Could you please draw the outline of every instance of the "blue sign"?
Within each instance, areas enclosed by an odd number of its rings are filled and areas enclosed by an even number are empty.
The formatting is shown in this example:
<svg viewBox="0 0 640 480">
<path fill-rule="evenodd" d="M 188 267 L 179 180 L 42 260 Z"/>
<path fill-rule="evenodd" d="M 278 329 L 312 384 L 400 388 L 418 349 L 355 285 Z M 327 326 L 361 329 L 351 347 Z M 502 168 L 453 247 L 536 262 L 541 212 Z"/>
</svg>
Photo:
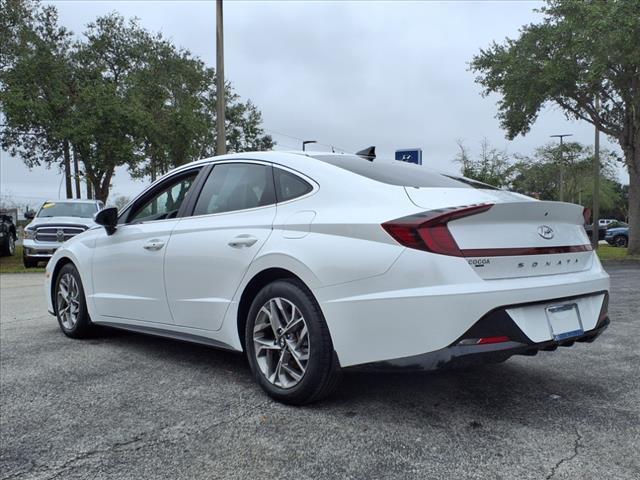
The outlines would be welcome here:
<svg viewBox="0 0 640 480">
<path fill-rule="evenodd" d="M 410 149 L 396 150 L 395 155 L 395 160 L 404 161 L 404 162 L 413 163 L 418 165 L 422 165 L 422 148 L 417 148 L 415 149 Z"/>
</svg>

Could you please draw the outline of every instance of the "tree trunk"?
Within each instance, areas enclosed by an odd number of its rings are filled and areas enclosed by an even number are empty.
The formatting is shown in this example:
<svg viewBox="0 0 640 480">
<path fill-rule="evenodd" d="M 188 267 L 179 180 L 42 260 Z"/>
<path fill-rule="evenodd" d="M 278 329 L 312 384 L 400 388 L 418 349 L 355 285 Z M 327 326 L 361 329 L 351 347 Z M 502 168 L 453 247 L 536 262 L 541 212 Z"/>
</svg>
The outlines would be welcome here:
<svg viewBox="0 0 640 480">
<path fill-rule="evenodd" d="M 72 199 L 73 195 L 71 177 L 71 168 L 70 149 L 70 145 L 68 140 L 63 140 L 63 156 L 64 170 L 66 189 L 66 199 Z"/>
<path fill-rule="evenodd" d="M 81 198 L 80 179 L 79 165 L 77 153 L 74 147 L 73 152 L 74 174 L 75 184 L 76 198 L 79 199 Z"/>
<path fill-rule="evenodd" d="M 86 184 L 87 199 L 93 199 L 92 188 L 92 186 L 91 182 L 89 178 L 85 176 Z"/>
<path fill-rule="evenodd" d="M 109 194 L 110 186 L 112 177 L 114 172 L 113 168 L 106 172 L 105 172 L 102 178 L 98 178 L 94 179 L 93 184 L 94 195 L 95 199 L 103 201 L 106 205 Z"/>
<path fill-rule="evenodd" d="M 632 149 L 625 151 L 626 155 L 631 156 L 627 161 L 629 173 L 629 223 L 630 229 L 629 234 L 628 255 L 640 255 L 640 140 Z"/>
</svg>

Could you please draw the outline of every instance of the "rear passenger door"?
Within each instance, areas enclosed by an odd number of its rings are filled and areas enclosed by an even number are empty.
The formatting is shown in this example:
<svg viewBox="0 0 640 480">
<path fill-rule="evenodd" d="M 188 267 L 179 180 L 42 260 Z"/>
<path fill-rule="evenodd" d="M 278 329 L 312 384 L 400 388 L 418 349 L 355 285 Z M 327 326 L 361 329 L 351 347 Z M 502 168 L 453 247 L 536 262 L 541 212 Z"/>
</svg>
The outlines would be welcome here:
<svg viewBox="0 0 640 480">
<path fill-rule="evenodd" d="M 216 330 L 220 328 L 225 314 L 239 284 L 252 261 L 271 233 L 276 212 L 273 174 L 271 164 L 248 161 L 216 162 L 204 184 L 194 207 L 192 216 L 182 218 L 173 231 L 165 259 L 165 281 L 169 306 L 176 325 L 203 330 Z"/>
</svg>

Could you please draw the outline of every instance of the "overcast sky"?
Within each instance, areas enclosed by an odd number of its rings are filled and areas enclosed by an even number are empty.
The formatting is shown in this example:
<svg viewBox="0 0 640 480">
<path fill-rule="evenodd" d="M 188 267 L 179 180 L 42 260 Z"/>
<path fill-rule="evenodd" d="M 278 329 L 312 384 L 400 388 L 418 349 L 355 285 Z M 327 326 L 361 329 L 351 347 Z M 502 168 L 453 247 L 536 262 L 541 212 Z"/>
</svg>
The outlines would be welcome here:
<svg viewBox="0 0 640 480">
<path fill-rule="evenodd" d="M 533 10 L 542 4 L 534 1 L 444 1 L 440 2 L 360 1 L 225 1 L 225 75 L 242 99 L 251 99 L 262 112 L 264 129 L 278 142 L 277 149 L 300 149 L 300 139 L 312 139 L 325 143 L 316 149 L 330 149 L 330 144 L 350 152 L 375 144 L 379 155 L 392 157 L 397 148 L 422 147 L 424 164 L 446 171 L 459 171 L 459 166 L 452 161 L 457 152 L 456 139 L 461 139 L 475 152 L 485 136 L 493 146 L 515 153 L 531 154 L 535 148 L 551 140 L 550 134 L 573 133 L 572 139 L 587 144 L 593 143 L 593 127 L 586 123 L 569 121 L 554 107 L 544 110 L 528 135 L 508 142 L 495 117 L 497 96 L 484 98 L 467 65 L 473 55 L 492 41 L 517 36 L 520 26 L 540 20 Z M 211 1 L 77 1 L 51 1 L 59 10 L 60 23 L 80 35 L 88 22 L 114 10 L 127 17 L 137 16 L 144 28 L 159 32 L 204 60 L 208 65 L 215 66 L 215 3 Z M 2 195 L 12 196 L 18 203 L 33 203 L 65 194 L 60 172 L 42 167 L 29 171 L 20 160 L 2 152 L 0 171 Z M 132 181 L 123 168 L 114 177 L 111 200 L 118 195 L 134 196 L 146 185 L 145 181 Z M 605 138 L 602 146 L 620 151 Z M 621 181 L 628 182 L 628 176 L 620 169 Z"/>
</svg>

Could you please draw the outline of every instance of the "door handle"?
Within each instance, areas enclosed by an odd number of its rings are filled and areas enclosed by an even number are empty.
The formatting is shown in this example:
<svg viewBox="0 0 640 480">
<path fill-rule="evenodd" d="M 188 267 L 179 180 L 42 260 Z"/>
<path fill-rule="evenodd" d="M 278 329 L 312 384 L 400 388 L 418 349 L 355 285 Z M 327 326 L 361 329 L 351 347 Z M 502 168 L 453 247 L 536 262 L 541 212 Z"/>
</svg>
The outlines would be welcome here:
<svg viewBox="0 0 640 480">
<path fill-rule="evenodd" d="M 239 248 L 250 247 L 255 244 L 258 240 L 257 238 L 247 234 L 243 234 L 236 237 L 229 241 L 228 245 L 235 248 Z"/>
<path fill-rule="evenodd" d="M 162 249 L 165 244 L 164 242 L 160 240 L 155 239 L 147 242 L 143 247 L 145 249 L 151 251 L 156 251 Z"/>
</svg>

